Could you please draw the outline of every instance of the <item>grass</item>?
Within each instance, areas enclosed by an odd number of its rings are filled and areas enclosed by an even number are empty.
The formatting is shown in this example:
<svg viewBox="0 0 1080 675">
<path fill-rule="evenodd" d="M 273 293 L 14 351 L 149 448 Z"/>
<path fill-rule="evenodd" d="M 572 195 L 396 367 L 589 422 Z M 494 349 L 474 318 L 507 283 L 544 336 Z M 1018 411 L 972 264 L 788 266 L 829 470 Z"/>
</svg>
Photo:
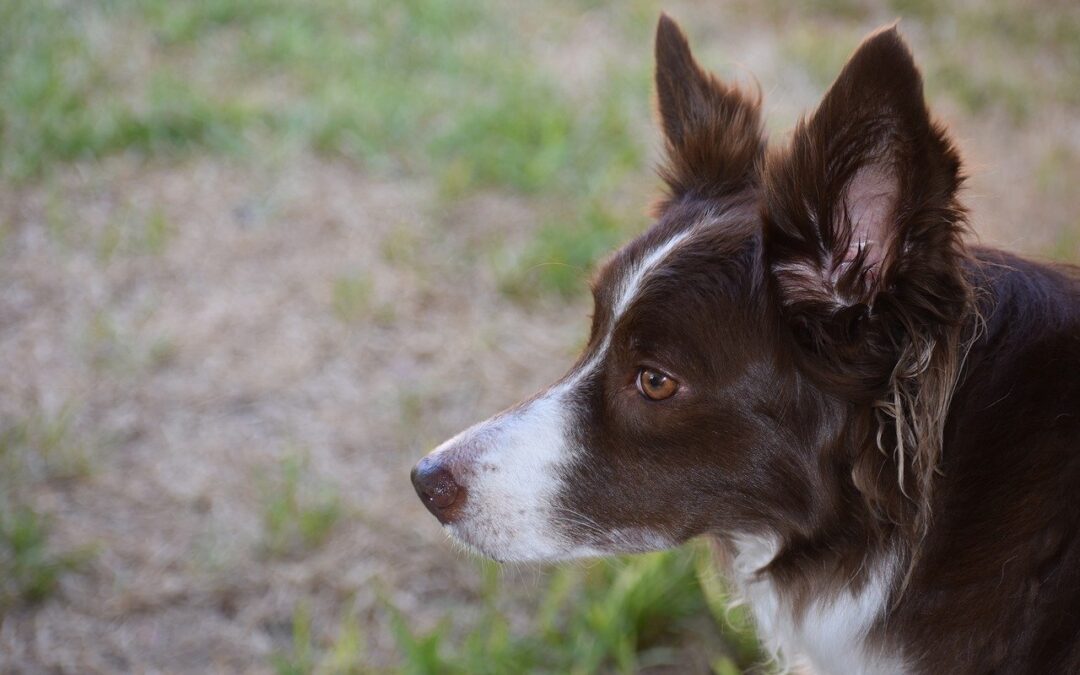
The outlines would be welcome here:
<svg viewBox="0 0 1080 675">
<path fill-rule="evenodd" d="M 3 6 L 0 69 L 8 83 L 0 100 L 5 174 L 17 177 L 34 175 L 59 162 L 129 151 L 162 156 L 189 146 L 213 150 L 235 148 L 259 133 L 290 139 L 306 147 L 378 165 L 394 164 L 437 175 L 464 171 L 470 183 L 532 192 L 556 186 L 577 187 L 582 177 L 598 176 L 637 163 L 641 150 L 627 132 L 627 118 L 614 96 L 600 96 L 597 111 L 584 110 L 538 70 L 510 32 L 487 30 L 499 20 L 496 5 L 474 1 L 409 0 L 389 9 L 374 1 L 293 3 L 223 0 L 190 3 L 105 1 L 82 3 L 77 9 L 57 1 L 16 0 Z M 133 88 L 124 84 L 122 66 L 99 43 L 123 30 L 149 52 L 148 74 Z M 236 38 L 239 52 L 227 67 L 209 65 L 192 52 L 221 32 Z M 259 100 L 259 88 L 274 84 L 297 95 L 284 102 Z M 196 83 L 211 77 L 231 81 L 214 92 Z M 624 86 L 613 77 L 612 88 Z"/>
<path fill-rule="evenodd" d="M 642 226 L 642 218 L 631 212 L 597 215 L 597 203 L 616 203 L 620 184 L 643 175 L 644 143 L 639 125 L 649 92 L 647 67 L 613 60 L 601 82 L 585 95 L 569 91 L 537 65 L 527 39 L 510 28 L 511 11 L 482 0 L 410 0 L 388 7 L 373 0 L 293 2 L 228 0 L 176 3 L 165 0 L 96 0 L 75 6 L 58 0 L 12 0 L 0 10 L 0 175 L 19 180 L 37 176 L 64 162 L 127 153 L 169 158 L 197 151 L 240 152 L 271 143 L 343 158 L 380 172 L 434 177 L 445 200 L 459 201 L 480 190 L 494 189 L 528 196 L 553 215 L 539 230 L 502 285 L 510 297 L 526 300 L 535 295 L 571 296 L 585 292 L 583 278 L 610 244 Z M 1080 14 L 1019 11 L 1004 2 L 970 3 L 946 8 L 916 0 L 894 0 L 889 10 L 926 26 L 936 47 L 928 83 L 975 115 L 999 109 L 1021 124 L 1028 118 L 1033 93 L 1080 90 Z M 854 0 L 816 0 L 816 14 L 838 23 L 827 30 L 807 21 L 790 31 L 785 50 L 821 86 L 829 83 L 861 34 L 876 4 Z M 960 42 L 985 43 L 989 34 L 1001 46 L 990 64 L 970 63 Z M 1016 72 L 1008 58 L 1013 52 L 1061 65 L 1030 78 Z M 122 36 L 145 61 L 140 78 L 107 45 Z M 106 258 L 120 244 L 107 235 L 100 246 Z M 158 253 L 166 239 L 149 236 L 143 246 Z M 790 13 L 779 5 L 767 12 L 780 21 Z M 635 22 L 651 18 L 651 12 L 636 11 Z M 229 44 L 228 59 L 213 57 Z M 646 35 L 645 25 L 628 28 Z"/>
<path fill-rule="evenodd" d="M 327 486 L 314 484 L 307 473 L 307 457 L 302 453 L 290 453 L 282 460 L 275 473 L 264 482 L 262 513 L 264 528 L 264 547 L 270 556 L 284 556 L 295 555 L 320 546 L 328 537 L 343 514 L 343 509 L 339 495 Z"/>
<path fill-rule="evenodd" d="M 952 99 L 972 117 L 999 112 L 1019 127 L 1029 122 L 1033 106 L 1050 99 L 1074 105 L 1080 102 L 1080 9 L 1060 6 L 1053 11 L 1035 11 L 1034 6 L 1002 0 L 984 2 L 938 3 L 925 0 L 894 0 L 884 3 L 861 0 L 813 0 L 813 14 L 793 9 L 790 3 L 766 2 L 766 13 L 785 31 L 784 50 L 790 60 L 803 68 L 817 86 L 824 87 L 831 83 L 849 54 L 870 29 L 900 18 L 901 31 L 921 36 L 916 55 L 924 70 L 931 100 Z M 1046 65 L 1031 72 L 1033 62 Z"/>
<path fill-rule="evenodd" d="M 376 302 L 374 280 L 370 274 L 362 270 L 357 270 L 335 278 L 332 285 L 331 298 L 331 310 L 335 317 L 344 324 L 361 326 L 369 322 L 384 326 L 391 325 L 397 318 L 397 310 L 391 302 Z"/>
<path fill-rule="evenodd" d="M 72 431 L 76 408 L 68 404 L 53 415 L 37 411 L 0 429 L 0 616 L 5 608 L 44 601 L 55 591 L 62 576 L 83 564 L 91 555 L 90 551 L 56 552 L 51 544 L 51 520 L 30 505 L 31 486 L 43 481 L 73 480 L 87 476 L 93 467 L 87 444 Z"/>
<path fill-rule="evenodd" d="M 561 568 L 553 573 L 535 611 L 533 625 L 523 634 L 512 633 L 498 606 L 502 587 L 499 569 L 492 563 L 483 563 L 482 612 L 462 641 L 452 640 L 450 617 L 428 633 L 415 634 L 401 615 L 391 609 L 393 631 L 402 656 L 401 671 L 412 675 L 521 672 L 582 674 L 602 672 L 633 673 L 647 667 L 686 667 L 688 657 L 697 649 L 719 670 L 737 668 L 737 672 L 766 671 L 765 660 L 748 625 L 730 622 L 723 593 L 704 548 L 690 547 L 684 549 L 601 562 L 587 569 Z"/>
<path fill-rule="evenodd" d="M 369 276 L 362 274 L 353 274 L 339 277 L 334 281 L 332 291 L 332 308 L 336 317 L 346 323 L 357 321 L 367 316 L 371 308 L 372 301 L 373 283 Z"/>
<path fill-rule="evenodd" d="M 859 43 L 864 33 L 863 29 L 857 25 L 823 32 L 816 26 L 804 24 L 794 31 L 788 40 L 784 40 L 783 47 L 787 58 L 801 64 L 802 68 L 818 87 L 823 90 L 834 80 L 848 57 Z"/>
<path fill-rule="evenodd" d="M 91 39 L 88 29 L 93 9 L 54 0 L 15 0 L 0 7 L 0 79 L 6 83 L 0 93 L 0 175 L 15 179 L 36 177 L 57 162 L 104 157 L 118 152 L 135 151 L 151 154 L 192 147 L 224 147 L 232 145 L 242 127 L 248 122 L 248 110 L 227 101 L 219 101 L 165 69 L 153 73 L 128 102 L 116 94 L 124 91 L 120 62 L 109 59 L 102 46 Z"/>
<path fill-rule="evenodd" d="M 410 0 L 388 7 L 373 0 L 296 2 L 227 0 L 179 3 L 162 1 L 97 0 L 72 6 L 59 0 L 15 0 L 0 10 L 0 117 L 0 176 L 22 181 L 37 178 L 68 161 L 101 159 L 121 152 L 168 160 L 199 151 L 243 153 L 270 143 L 341 158 L 381 172 L 434 177 L 445 200 L 460 201 L 481 190 L 501 190 L 560 206 L 564 221 L 584 232 L 597 223 L 591 214 L 597 201 L 612 198 L 627 177 L 641 173 L 645 144 L 634 124 L 647 114 L 648 69 L 612 65 L 596 90 L 574 94 L 536 65 L 527 41 L 500 26 L 512 25 L 508 11 L 489 1 Z M 560 237 L 543 230 L 529 256 L 541 262 L 589 267 L 600 247 L 564 247 Z M 122 38 L 145 61 L 137 79 L 106 45 Z M 569 285 L 563 275 L 541 273 L 529 292 L 567 294 Z M 104 258 L 131 244 L 116 231 L 103 237 L 99 249 Z M 140 243 L 151 253 L 162 251 L 165 231 Z M 231 58 L 223 63 L 206 46 L 232 45 Z M 606 223 L 597 235 L 607 242 Z"/>
<path fill-rule="evenodd" d="M 934 92 L 946 92 L 962 105 L 966 111 L 974 115 L 979 115 L 994 110 L 1000 110 L 1017 122 L 1026 121 L 1031 113 L 1031 106 L 1034 99 L 1031 89 L 1032 85 L 1017 78 L 1006 76 L 995 70 L 973 71 L 964 62 L 945 62 L 932 74 Z"/>
<path fill-rule="evenodd" d="M 153 309 L 149 309 L 123 322 L 106 306 L 90 313 L 80 337 L 80 350 L 85 361 L 100 376 L 115 380 L 135 381 L 140 377 L 169 365 L 178 354 L 178 347 L 174 340 L 167 335 L 145 333 L 142 324 Z M 84 443 L 75 443 L 77 447 Z M 101 263 L 108 264 L 106 259 Z"/>
<path fill-rule="evenodd" d="M 7 503 L 0 508 L 0 610 L 20 604 L 41 602 L 50 596 L 56 588 L 62 575 L 79 567 L 87 557 L 87 553 L 59 554 L 51 551 L 49 545 L 49 522 L 46 518 L 31 508 Z"/>
<path fill-rule="evenodd" d="M 504 607 L 507 592 L 499 566 L 489 562 L 480 562 L 479 613 L 468 620 L 463 613 L 448 615 L 431 630 L 417 631 L 404 614 L 384 599 L 384 608 L 400 660 L 392 672 L 408 675 L 494 675 L 517 672 L 581 675 L 604 672 L 633 673 L 648 667 L 686 667 L 690 657 L 717 673 L 772 672 L 744 616 L 727 608 L 727 595 L 716 576 L 711 558 L 703 547 L 690 546 L 683 549 L 595 563 L 587 568 L 560 568 L 552 572 L 537 603 L 531 623 L 525 631 L 512 630 Z M 354 616 L 343 615 L 336 637 L 321 645 L 314 640 L 309 609 L 302 603 L 294 610 L 291 644 L 273 660 L 278 673 L 324 672 L 333 673 L 360 672 L 365 643 Z"/>
<path fill-rule="evenodd" d="M 158 207 L 153 207 L 144 212 L 134 208 L 125 209 L 122 216 L 111 219 L 96 238 L 94 245 L 98 260 L 106 265 L 118 258 L 144 256 L 154 257 L 165 254 L 170 243 L 178 233 L 177 225 Z"/>
<path fill-rule="evenodd" d="M 628 236 L 633 227 L 643 225 L 640 218 L 615 213 L 601 202 L 593 202 L 576 211 L 552 217 L 542 224 L 519 257 L 513 258 L 501 269 L 500 286 L 504 294 L 516 299 L 528 300 L 540 288 L 549 293 L 569 298 L 579 293 L 585 288 L 589 272 L 596 261 L 611 251 Z"/>
<path fill-rule="evenodd" d="M 35 411 L 11 423 L 0 431 L 0 459 L 2 463 L 4 476 L 0 481 L 0 485 L 53 480 L 72 480 L 89 475 L 94 467 L 90 444 L 76 433 L 73 426 L 77 411 L 76 404 L 68 403 L 55 412 Z"/>
<path fill-rule="evenodd" d="M 366 675 L 374 671 L 364 664 L 366 642 L 356 616 L 350 612 L 345 612 L 339 622 L 337 634 L 329 644 L 319 647 L 313 636 L 311 611 L 306 603 L 299 603 L 293 613 L 291 639 L 288 649 L 276 652 L 270 660 L 274 670 L 279 675 Z"/>
<path fill-rule="evenodd" d="M 1078 222 L 1071 227 L 1065 227 L 1058 232 L 1052 243 L 1046 252 L 1049 257 L 1058 260 L 1075 264 L 1080 263 L 1080 222 Z"/>
</svg>

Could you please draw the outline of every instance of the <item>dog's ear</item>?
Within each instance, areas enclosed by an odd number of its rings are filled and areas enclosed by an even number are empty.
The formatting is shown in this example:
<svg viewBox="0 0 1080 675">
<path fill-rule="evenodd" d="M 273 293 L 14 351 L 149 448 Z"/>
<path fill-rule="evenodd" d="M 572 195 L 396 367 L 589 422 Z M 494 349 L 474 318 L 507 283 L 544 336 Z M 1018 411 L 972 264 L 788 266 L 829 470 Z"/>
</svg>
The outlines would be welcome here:
<svg viewBox="0 0 1080 675">
<path fill-rule="evenodd" d="M 813 115 L 798 125 L 788 148 L 769 154 L 764 172 L 766 258 L 786 314 L 796 325 L 797 336 L 808 346 L 841 362 L 877 360 L 890 369 L 905 341 L 956 323 L 963 316 L 969 293 L 961 269 L 964 212 L 955 199 L 961 180 L 959 157 L 942 128 L 931 120 L 923 97 L 922 80 L 909 51 L 894 26 L 874 33 L 857 49 Z M 887 377 L 890 373 L 866 371 L 866 376 Z"/>
<path fill-rule="evenodd" d="M 760 95 L 752 95 L 722 83 L 701 68 L 693 58 L 686 38 L 672 18 L 662 14 L 658 24 L 655 46 L 656 69 L 655 73 L 659 115 L 666 140 L 667 160 L 659 170 L 669 189 L 668 202 L 690 193 L 705 197 L 723 196 L 744 188 L 754 181 L 756 160 L 763 155 L 764 144 L 760 115 Z"/>
<path fill-rule="evenodd" d="M 762 174 L 765 258 L 786 319 L 800 345 L 798 353 L 807 373 L 834 393 L 873 409 L 876 421 L 858 427 L 867 433 L 853 459 L 851 478 L 866 501 L 887 520 L 923 534 L 928 523 L 931 488 L 939 462 L 946 416 L 962 368 L 964 347 L 978 323 L 972 292 L 965 275 L 965 214 L 956 197 L 962 180 L 959 156 L 941 126 L 932 121 L 924 101 L 921 78 L 910 53 L 894 27 L 872 34 L 855 52 L 813 115 L 797 126 L 789 148 L 769 154 Z"/>
</svg>

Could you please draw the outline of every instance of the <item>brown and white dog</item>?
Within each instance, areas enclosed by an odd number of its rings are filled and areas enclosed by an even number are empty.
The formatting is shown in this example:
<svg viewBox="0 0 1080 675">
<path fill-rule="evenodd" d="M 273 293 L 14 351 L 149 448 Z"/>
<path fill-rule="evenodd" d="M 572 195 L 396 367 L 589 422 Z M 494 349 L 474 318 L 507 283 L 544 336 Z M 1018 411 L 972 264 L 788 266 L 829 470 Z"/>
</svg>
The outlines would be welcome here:
<svg viewBox="0 0 1080 675">
<path fill-rule="evenodd" d="M 762 133 L 759 96 L 722 83 L 698 67 L 677 24 L 662 16 L 656 38 L 656 86 L 668 157 L 661 171 L 669 189 L 650 230 L 613 255 L 594 278 L 595 309 L 588 346 L 569 374 L 536 396 L 444 442 L 414 468 L 412 479 L 421 499 L 457 540 L 498 561 L 547 561 L 667 548 L 703 534 L 718 541 L 733 582 L 750 604 L 763 639 L 789 663 L 803 662 L 819 673 L 1079 673 L 1080 652 L 1080 280 L 1075 269 L 1037 264 L 998 251 L 966 247 L 960 158 L 943 127 L 930 118 L 913 58 L 894 27 L 876 32 L 859 47 L 815 112 L 797 126 L 787 147 L 769 148 Z"/>
</svg>

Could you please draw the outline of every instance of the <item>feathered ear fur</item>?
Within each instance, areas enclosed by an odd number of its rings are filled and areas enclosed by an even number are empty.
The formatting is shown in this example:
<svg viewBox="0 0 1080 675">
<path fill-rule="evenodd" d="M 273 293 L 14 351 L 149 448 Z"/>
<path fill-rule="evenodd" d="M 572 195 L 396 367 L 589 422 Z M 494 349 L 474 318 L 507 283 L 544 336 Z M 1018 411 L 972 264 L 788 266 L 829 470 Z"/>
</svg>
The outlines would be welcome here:
<svg viewBox="0 0 1080 675">
<path fill-rule="evenodd" d="M 960 367 L 960 332 L 971 315 L 971 291 L 963 273 L 965 214 L 955 197 L 962 181 L 959 156 L 941 127 L 932 121 L 923 98 L 922 81 L 908 49 L 893 26 L 874 33 L 855 52 L 813 115 L 798 125 L 788 148 L 769 154 L 763 176 L 766 258 L 781 304 L 815 376 L 849 399 L 874 405 L 879 415 L 877 446 L 892 453 L 902 492 L 919 501 L 926 500 L 941 444 L 942 425 Z M 857 458 L 854 480 L 873 501 L 888 501 L 887 490 L 878 484 L 882 458 Z M 896 504 L 878 503 L 885 511 L 904 510 Z M 918 480 L 904 484 L 904 472 L 912 471 Z"/>
<path fill-rule="evenodd" d="M 668 199 L 656 209 L 661 212 L 666 204 L 688 194 L 704 197 L 721 197 L 749 186 L 755 179 L 755 164 L 763 154 L 764 146 L 760 115 L 760 95 L 750 95 L 737 88 L 725 85 L 699 67 L 691 53 L 687 40 L 676 23 L 666 15 L 662 15 L 658 24 L 655 47 L 658 111 L 666 139 L 667 160 L 659 171 L 668 186 Z"/>
</svg>

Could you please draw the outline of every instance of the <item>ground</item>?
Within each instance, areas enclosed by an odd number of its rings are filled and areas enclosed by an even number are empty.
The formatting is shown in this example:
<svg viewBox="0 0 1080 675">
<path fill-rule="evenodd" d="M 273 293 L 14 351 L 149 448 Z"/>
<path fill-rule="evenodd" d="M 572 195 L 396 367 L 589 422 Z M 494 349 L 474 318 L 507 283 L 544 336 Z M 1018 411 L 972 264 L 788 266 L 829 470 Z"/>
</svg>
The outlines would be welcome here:
<svg viewBox="0 0 1080 675">
<path fill-rule="evenodd" d="M 366 0 L 169 2 L 16 0 L 0 13 L 0 363 L 0 672 L 470 672 L 734 669 L 757 657 L 723 620 L 722 594 L 696 546 L 676 554 L 553 569 L 494 569 L 455 549 L 412 493 L 408 468 L 434 444 L 549 383 L 570 365 L 588 329 L 588 268 L 605 251 L 649 224 L 645 211 L 659 188 L 651 168 L 660 144 L 650 117 L 651 30 L 661 7 L 685 24 L 700 60 L 723 76 L 761 85 L 773 143 L 819 97 L 861 35 L 898 17 L 926 76 L 931 107 L 950 125 L 967 161 L 972 222 L 980 240 L 1049 259 L 1080 260 L 1080 213 L 1073 187 L 1080 178 L 1080 13 L 1072 2 L 1013 3 L 819 0 L 796 12 L 782 3 L 409 1 L 387 7 Z"/>
</svg>

